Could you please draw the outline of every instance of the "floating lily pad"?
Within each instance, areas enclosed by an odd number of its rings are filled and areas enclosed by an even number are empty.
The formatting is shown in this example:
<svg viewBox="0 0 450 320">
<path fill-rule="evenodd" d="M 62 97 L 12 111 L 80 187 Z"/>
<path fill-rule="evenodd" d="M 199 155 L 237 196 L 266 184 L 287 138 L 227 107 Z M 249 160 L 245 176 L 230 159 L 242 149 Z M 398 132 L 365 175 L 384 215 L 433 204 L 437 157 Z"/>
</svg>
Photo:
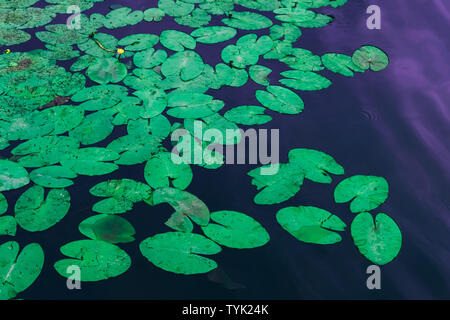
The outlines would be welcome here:
<svg viewBox="0 0 450 320">
<path fill-rule="evenodd" d="M 67 272 L 69 266 L 78 266 L 80 269 L 81 281 L 99 281 L 118 276 L 127 271 L 131 264 L 131 260 L 127 253 L 117 246 L 104 241 L 94 240 L 78 240 L 66 244 L 60 248 L 61 253 L 73 259 L 65 259 L 57 261 L 53 266 L 59 274 L 64 277 L 68 277 L 72 274 Z"/>
<path fill-rule="evenodd" d="M 387 215 L 383 213 L 376 214 L 375 223 L 371 214 L 367 212 L 364 212 L 357 215 L 354 219 L 351 225 L 351 234 L 355 244 L 362 255 L 375 264 L 382 265 L 389 263 L 398 255 L 402 244 L 402 236 L 399 228 L 395 221 Z"/>
<path fill-rule="evenodd" d="M 225 118 L 238 124 L 249 125 L 259 125 L 264 124 L 272 120 L 272 117 L 264 114 L 265 108 L 260 106 L 241 106 L 228 110 L 224 115 Z"/>
<path fill-rule="evenodd" d="M 281 226 L 298 240 L 303 242 L 328 245 L 336 243 L 342 240 L 341 236 L 336 231 L 344 231 L 346 224 L 338 217 L 323 209 L 309 206 L 300 206 L 296 207 L 289 207 L 279 210 L 276 216 L 278 222 Z"/>
<path fill-rule="evenodd" d="M 241 249 L 248 249 L 262 246 L 269 241 L 270 237 L 266 230 L 255 220 L 251 217 L 239 212 L 231 211 L 219 211 L 211 213 L 211 220 L 215 222 L 201 228 L 207 237 L 224 246 Z"/>
<path fill-rule="evenodd" d="M 176 51 L 182 51 L 186 49 L 191 49 L 191 50 L 195 49 L 196 45 L 195 39 L 191 36 L 183 32 L 175 30 L 164 30 L 160 36 L 160 41 L 163 46 L 171 50 Z"/>
<path fill-rule="evenodd" d="M 278 81 L 287 86 L 297 90 L 311 91 L 314 90 L 321 90 L 327 88 L 331 85 L 331 81 L 324 77 L 314 72 L 306 71 L 291 70 L 287 71 L 281 72 L 281 75 L 291 79 L 282 79 Z"/>
<path fill-rule="evenodd" d="M 157 154 L 148 161 L 144 170 L 144 175 L 145 179 L 150 186 L 155 189 L 166 187 L 170 187 L 170 181 L 176 189 L 185 190 L 190 183 L 191 183 L 193 174 L 189 165 L 184 163 L 174 163 L 172 159 L 172 153 L 166 152 Z"/>
<path fill-rule="evenodd" d="M 17 201 L 14 208 L 16 221 L 22 228 L 30 232 L 43 231 L 49 229 L 61 220 L 68 213 L 70 206 L 70 194 L 64 189 L 53 189 L 49 191 L 45 199 L 44 198 L 44 188 L 40 186 L 33 186 L 24 192 Z"/>
<path fill-rule="evenodd" d="M 389 58 L 388 58 L 387 54 L 380 49 L 376 47 L 372 46 L 364 46 L 359 49 L 355 51 L 352 57 L 352 60 L 355 65 L 363 70 L 369 69 L 373 71 L 380 71 L 384 69 L 388 66 L 389 62 Z"/>
<path fill-rule="evenodd" d="M 4 214 L 7 210 L 8 208 L 8 203 L 6 197 L 2 194 L 0 192 L 0 215 Z"/>
<path fill-rule="evenodd" d="M 64 188 L 73 185 L 73 180 L 69 180 L 77 177 L 77 174 L 68 168 L 61 166 L 48 166 L 33 170 L 30 174 L 30 179 L 36 184 L 44 187 L 51 188 Z"/>
<path fill-rule="evenodd" d="M 294 163 L 304 171 L 305 178 L 315 182 L 322 183 L 331 183 L 332 180 L 328 173 L 339 175 L 344 174 L 344 168 L 340 165 L 329 155 L 319 151 L 310 149 L 291 149 L 289 152 L 289 162 Z"/>
<path fill-rule="evenodd" d="M 303 100 L 294 92 L 286 88 L 278 86 L 269 86 L 265 88 L 268 91 L 258 90 L 256 92 L 256 97 L 259 102 L 264 106 L 274 111 L 282 113 L 291 114 L 297 114 L 303 111 L 304 105 Z"/>
<path fill-rule="evenodd" d="M 61 161 L 62 166 L 78 174 L 91 176 L 98 175 L 104 175 L 113 172 L 119 168 L 117 164 L 107 162 L 116 160 L 120 157 L 118 153 L 106 148 L 91 147 L 89 148 L 85 148 L 79 149 L 75 152 L 64 156 Z"/>
<path fill-rule="evenodd" d="M 346 55 L 333 53 L 329 53 L 322 56 L 321 58 L 323 63 L 326 68 L 334 72 L 341 74 L 345 76 L 351 77 L 354 75 L 354 71 L 358 72 L 362 72 L 363 70 L 356 66 L 353 62 L 351 57 Z"/>
<path fill-rule="evenodd" d="M 388 183 L 383 177 L 360 175 L 355 175 L 340 182 L 336 187 L 334 193 L 334 198 L 337 203 L 343 203 L 351 201 L 350 206 L 350 211 L 354 213 L 372 210 L 376 208 L 380 205 L 387 199 L 389 191 Z"/>
<path fill-rule="evenodd" d="M 291 198 L 299 191 L 304 179 L 304 174 L 301 168 L 294 164 L 279 164 L 279 167 L 275 174 L 272 172 L 276 169 L 269 169 L 270 166 L 266 166 L 260 167 L 248 172 L 248 175 L 252 177 L 252 184 L 256 186 L 257 190 L 261 190 L 254 198 L 254 203 L 263 205 L 274 204 L 283 202 Z M 262 170 L 267 170 L 268 172 L 260 171 Z"/>
<path fill-rule="evenodd" d="M 219 253 L 222 249 L 217 244 L 201 235 L 195 234 L 176 232 L 168 232 L 150 237 L 141 242 L 140 247 L 141 254 L 156 266 L 167 271 L 175 273 L 188 275 L 193 274 L 206 273 L 216 268 L 217 266 L 216 262 L 200 255 L 211 255 Z"/>
<path fill-rule="evenodd" d="M 111 58 L 99 58 L 92 64 L 88 68 L 86 73 L 89 78 L 95 82 L 100 84 L 115 83 L 122 81 L 128 73 L 126 66 L 122 63 L 120 63 L 117 59 Z"/>
<path fill-rule="evenodd" d="M 21 292 L 30 287 L 40 274 L 44 263 L 44 253 L 40 245 L 36 243 L 32 243 L 25 246 L 19 254 L 19 244 L 13 240 L 0 245 L 0 259 L 2 262 L 0 266 L 0 279 L 3 279 L 0 283 L 0 300 L 13 299 Z"/>
<path fill-rule="evenodd" d="M 191 34 L 192 38 L 193 36 L 197 42 L 209 44 L 213 44 L 223 42 L 229 40 L 235 36 L 237 32 L 234 28 L 219 26 L 207 26 L 209 27 L 204 27 L 194 30 Z"/>
<path fill-rule="evenodd" d="M 0 160 L 0 191 L 6 191 L 20 188 L 28 184 L 30 181 L 28 173 L 23 167 L 16 163 L 8 160 Z"/>
<path fill-rule="evenodd" d="M 210 217 L 210 213 L 208 207 L 203 202 L 194 195 L 190 194 L 189 192 L 183 191 L 173 188 L 161 188 L 154 191 L 153 196 L 153 204 L 155 205 L 163 203 L 169 203 L 175 210 L 170 219 L 165 224 L 177 231 L 191 232 L 193 227 L 193 226 L 189 218 L 197 224 L 201 226 L 205 226 L 209 223 Z"/>
<path fill-rule="evenodd" d="M 268 28 L 272 25 L 272 21 L 268 18 L 260 14 L 247 11 L 241 12 L 233 11 L 229 13 L 229 17 L 222 19 L 222 22 L 227 25 L 234 28 L 246 30 L 256 30 Z"/>
</svg>

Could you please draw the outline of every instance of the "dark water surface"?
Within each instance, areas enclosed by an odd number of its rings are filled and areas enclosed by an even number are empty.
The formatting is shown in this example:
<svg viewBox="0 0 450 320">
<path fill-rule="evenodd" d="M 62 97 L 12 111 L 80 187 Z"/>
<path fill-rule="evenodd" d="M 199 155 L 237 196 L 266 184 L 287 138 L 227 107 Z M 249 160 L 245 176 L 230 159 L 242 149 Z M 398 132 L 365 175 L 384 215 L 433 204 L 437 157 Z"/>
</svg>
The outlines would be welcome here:
<svg viewBox="0 0 450 320">
<path fill-rule="evenodd" d="M 255 218 L 264 225 L 271 235 L 271 241 L 263 247 L 249 250 L 224 249 L 214 259 L 231 280 L 245 287 L 232 290 L 209 280 L 206 275 L 187 276 L 175 275 L 155 267 L 145 259 L 139 251 L 138 244 L 148 236 L 167 231 L 164 223 L 172 209 L 167 205 L 151 207 L 144 203 L 137 204 L 134 210 L 123 215 L 136 227 L 136 242 L 120 245 L 132 258 L 132 267 L 121 276 L 96 283 L 83 283 L 81 290 L 68 290 L 64 279 L 56 273 L 51 265 L 62 257 L 58 248 L 69 242 L 84 238 L 78 231 L 78 223 L 92 214 L 89 208 L 100 199 L 89 196 L 88 189 L 106 177 L 79 177 L 69 189 L 72 199 L 72 207 L 68 215 L 54 227 L 45 232 L 31 233 L 19 230 L 16 237 L 21 243 L 38 242 L 43 246 L 46 257 L 45 267 L 36 282 L 19 297 L 26 299 L 220 299 L 224 298 L 263 299 L 331 299 L 450 298 L 450 183 L 450 118 L 449 37 L 450 1 L 444 0 L 349 0 L 348 5 L 335 9 L 321 9 L 320 12 L 334 15 L 336 19 L 331 25 L 318 29 L 305 29 L 295 45 L 317 53 L 338 52 L 351 55 L 360 45 L 371 44 L 387 51 L 391 64 L 381 73 L 368 72 L 348 78 L 329 72 L 325 74 L 334 83 L 330 88 L 317 92 L 299 92 L 305 103 L 305 110 L 299 116 L 273 114 L 273 120 L 260 128 L 280 129 L 280 161 L 285 163 L 289 149 L 302 147 L 320 150 L 333 156 L 346 170 L 346 177 L 356 174 L 378 175 L 387 178 L 390 188 L 389 200 L 373 212 L 387 212 L 398 224 L 403 234 L 403 246 L 397 258 L 381 268 L 382 290 L 368 290 L 366 286 L 366 269 L 371 263 L 360 254 L 354 245 L 349 231 L 342 233 L 343 241 L 335 245 L 323 246 L 301 243 L 281 228 L 275 220 L 275 213 L 281 208 L 294 205 L 314 205 L 328 210 L 341 217 L 349 226 L 354 216 L 348 209 L 348 204 L 334 204 L 332 191 L 341 178 L 336 178 L 330 186 L 307 181 L 296 196 L 279 205 L 258 206 L 252 200 L 257 191 L 246 174 L 255 165 L 227 165 L 215 171 L 194 167 L 194 179 L 188 190 L 204 201 L 212 211 L 228 209 L 243 212 Z M 224 88 L 210 93 L 223 100 L 228 108 L 241 105 L 259 105 L 253 93 L 263 87 L 250 83 L 240 88 Z M 143 23 L 137 26 L 105 31 L 119 38 L 134 33 L 160 33 L 163 29 L 192 30 L 178 25 L 167 17 L 160 23 Z M 156 1 L 130 0 L 98 2 L 88 13 L 105 12 L 110 4 L 123 4 L 136 9 L 147 9 Z M 382 12 L 382 30 L 366 29 L 366 8 L 372 4 L 380 5 Z M 208 64 L 218 64 L 223 45 L 199 45 L 196 49 Z M 121 168 L 107 178 L 128 178 L 143 181 L 144 165 Z M 275 76 L 287 69 L 286 65 L 265 60 L 262 64 L 271 67 Z M 26 51 L 44 45 L 37 41 L 30 41 L 15 51 Z M 8 193 L 9 206 L 24 190 Z M 100 144 L 105 145 L 122 133 L 115 134 Z M 60 15 L 57 21 L 63 22 L 66 16 Z"/>
</svg>

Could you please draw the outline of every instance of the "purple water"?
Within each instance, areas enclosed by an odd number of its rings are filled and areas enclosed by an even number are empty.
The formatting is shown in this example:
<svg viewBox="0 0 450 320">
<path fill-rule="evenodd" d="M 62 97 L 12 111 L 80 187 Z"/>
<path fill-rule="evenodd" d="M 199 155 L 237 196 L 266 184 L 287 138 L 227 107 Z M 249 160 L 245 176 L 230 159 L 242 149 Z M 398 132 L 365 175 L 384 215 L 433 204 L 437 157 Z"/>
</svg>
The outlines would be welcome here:
<svg viewBox="0 0 450 320">
<path fill-rule="evenodd" d="M 347 204 L 338 205 L 333 202 L 333 190 L 340 179 L 334 179 L 332 186 L 306 182 L 297 196 L 280 205 L 258 206 L 251 201 L 256 191 L 246 173 L 255 167 L 248 165 L 229 165 L 216 170 L 195 169 L 193 182 L 188 190 L 204 201 L 212 211 L 228 209 L 246 213 L 261 222 L 271 234 L 271 240 L 265 247 L 248 250 L 224 249 L 222 253 L 214 258 L 231 280 L 246 286 L 232 291 L 220 284 L 210 281 L 206 275 L 190 276 L 175 275 L 154 267 L 139 252 L 138 243 L 151 235 L 165 231 L 164 222 L 172 211 L 168 206 L 150 207 L 142 202 L 125 216 L 137 229 L 137 242 L 120 246 L 132 257 L 132 267 L 121 276 L 96 283 L 83 283 L 82 290 L 67 290 L 64 279 L 54 271 L 52 264 L 63 257 L 58 251 L 63 244 L 83 238 L 76 227 L 85 218 L 91 215 L 90 208 L 98 199 L 89 195 L 87 190 L 105 177 L 80 177 L 69 190 L 72 198 L 72 211 L 52 229 L 39 233 L 18 232 L 16 239 L 39 242 L 44 247 L 46 262 L 42 274 L 32 286 L 20 296 L 25 299 L 123 298 L 128 299 L 218 299 L 227 298 L 260 299 L 417 299 L 450 298 L 450 190 L 450 117 L 449 38 L 450 2 L 446 0 L 387 1 L 371 0 L 349 0 L 348 4 L 340 8 L 319 10 L 336 16 L 335 22 L 325 28 L 304 30 L 296 45 L 319 54 L 334 52 L 350 54 L 362 45 L 371 44 L 383 49 L 390 56 L 390 65 L 383 72 L 358 74 L 352 79 L 326 72 L 333 85 L 324 91 L 300 93 L 306 105 L 304 113 L 294 116 L 274 114 L 273 121 L 261 127 L 280 129 L 280 161 L 286 161 L 289 149 L 302 147 L 320 150 L 332 155 L 346 170 L 346 175 L 367 174 L 385 176 L 390 186 L 389 199 L 375 212 L 387 212 L 398 224 L 403 234 L 403 246 L 397 258 L 381 268 L 382 290 L 368 290 L 366 286 L 366 269 L 371 263 L 361 256 L 353 244 L 349 231 L 343 234 L 343 241 L 335 245 L 321 246 L 298 242 L 277 224 L 274 214 L 281 208 L 293 205 L 313 205 L 329 210 L 350 224 L 354 215 L 349 212 Z M 247 84 L 241 88 L 223 88 L 213 93 L 216 98 L 224 100 L 227 107 L 258 104 L 253 92 L 261 86 Z M 161 24 L 131 27 L 108 31 L 119 38 L 132 33 L 147 32 L 158 34 L 165 29 L 189 30 L 166 19 Z M 382 12 L 382 30 L 367 30 L 365 9 L 372 4 L 380 5 Z M 96 4 L 90 12 L 106 12 L 110 4 L 123 4 L 139 10 L 151 7 L 154 1 L 135 0 L 132 5 L 126 1 L 108 1 Z M 122 167 L 109 177 L 142 180 L 143 166 Z M 198 51 L 208 64 L 219 62 L 221 46 L 198 45 Z M 31 40 L 14 51 L 26 51 L 43 45 Z M 288 67 L 278 63 L 262 63 L 274 69 L 274 75 Z M 62 14 L 58 21 L 65 21 Z"/>
</svg>

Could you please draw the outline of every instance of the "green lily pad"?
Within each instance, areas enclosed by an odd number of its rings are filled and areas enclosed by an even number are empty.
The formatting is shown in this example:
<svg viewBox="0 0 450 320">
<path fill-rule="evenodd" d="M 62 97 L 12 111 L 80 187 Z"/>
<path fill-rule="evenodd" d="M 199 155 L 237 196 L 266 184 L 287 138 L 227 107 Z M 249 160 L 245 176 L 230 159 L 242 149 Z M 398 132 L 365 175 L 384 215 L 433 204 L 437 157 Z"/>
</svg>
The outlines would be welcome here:
<svg viewBox="0 0 450 320">
<path fill-rule="evenodd" d="M 270 83 L 268 76 L 272 71 L 272 70 L 264 66 L 255 65 L 251 65 L 249 69 L 249 74 L 251 79 L 256 83 L 264 86 L 268 86 Z"/>
<path fill-rule="evenodd" d="M 241 12 L 233 11 L 229 13 L 229 17 L 222 19 L 222 22 L 228 26 L 239 29 L 246 30 L 256 30 L 268 28 L 272 25 L 272 21 L 268 18 L 260 14 L 247 11 Z"/>
<path fill-rule="evenodd" d="M 244 249 L 259 247 L 265 245 L 270 239 L 270 237 L 266 230 L 254 219 L 242 213 L 233 211 L 219 211 L 211 213 L 211 220 L 216 223 L 210 223 L 202 229 L 206 236 L 221 245 L 233 248 Z"/>
<path fill-rule="evenodd" d="M 265 108 L 260 106 L 241 106 L 228 110 L 224 115 L 225 118 L 238 124 L 247 125 L 259 125 L 264 124 L 272 120 L 272 117 L 264 114 Z"/>
<path fill-rule="evenodd" d="M 159 37 L 155 35 L 151 34 L 134 34 L 132 35 L 131 35 L 121 39 L 118 43 L 119 46 L 125 46 L 123 50 L 130 51 L 140 51 L 152 48 L 155 45 L 159 42 Z"/>
<path fill-rule="evenodd" d="M 353 63 L 358 67 L 363 70 L 369 69 L 373 71 L 380 71 L 384 69 L 388 66 L 389 62 L 389 58 L 388 58 L 387 54 L 380 49 L 376 47 L 372 46 L 364 46 L 359 49 L 355 51 L 352 57 Z"/>
<path fill-rule="evenodd" d="M 310 149 L 291 149 L 289 152 L 289 162 L 294 163 L 302 169 L 305 175 L 305 178 L 315 182 L 322 183 L 331 183 L 332 179 L 328 173 L 340 175 L 344 174 L 344 168 L 340 165 L 329 155 L 319 151 Z"/>
<path fill-rule="evenodd" d="M 338 73 L 345 76 L 352 77 L 354 76 L 354 71 L 358 72 L 362 72 L 363 70 L 356 66 L 353 62 L 351 57 L 346 55 L 333 53 L 329 53 L 322 56 L 321 58 L 324 66 L 331 71 Z"/>
<path fill-rule="evenodd" d="M 334 195 L 335 202 L 339 203 L 343 203 L 351 201 L 350 206 L 350 211 L 354 213 L 372 210 L 376 208 L 380 205 L 388 198 L 389 188 L 387 181 L 383 177 L 360 175 L 355 175 L 340 182 L 335 188 Z"/>
<path fill-rule="evenodd" d="M 261 90 L 257 90 L 255 95 L 258 101 L 264 106 L 272 110 L 280 113 L 293 114 L 297 114 L 303 111 L 304 105 L 303 100 L 294 92 L 286 88 L 278 86 L 269 86 L 265 88 L 268 91 Z"/>
<path fill-rule="evenodd" d="M 53 266 L 59 274 L 64 277 L 69 277 L 71 274 L 67 272 L 69 266 L 78 266 L 80 269 L 81 281 L 98 281 L 119 276 L 128 270 L 131 264 L 131 260 L 127 253 L 117 246 L 104 241 L 94 240 L 78 240 L 66 244 L 60 248 L 61 253 L 73 259 L 65 259 L 57 261 Z"/>
<path fill-rule="evenodd" d="M 68 154 L 61 159 L 61 165 L 66 168 L 78 174 L 91 176 L 98 175 L 104 175 L 112 172 L 120 168 L 117 164 L 107 162 L 119 159 L 119 154 L 109 149 L 96 147 L 85 148 L 79 149 L 74 153 Z"/>
<path fill-rule="evenodd" d="M 210 213 L 208 207 L 200 199 L 186 191 L 179 190 L 174 188 L 161 188 L 154 191 L 153 196 L 153 204 L 155 205 L 163 203 L 168 203 L 176 210 L 165 224 L 177 231 L 191 232 L 193 227 L 193 226 L 189 218 L 197 224 L 201 226 L 205 226 L 209 223 L 210 217 Z"/>
<path fill-rule="evenodd" d="M 109 112 L 104 112 L 101 110 L 94 113 L 92 113 L 86 116 L 81 123 L 81 124 L 69 132 L 69 136 L 75 139 L 84 145 L 89 145 L 94 144 L 103 140 L 107 137 L 112 133 L 114 127 L 111 122 L 113 118 Z"/>
<path fill-rule="evenodd" d="M 127 69 L 125 65 L 121 63 L 116 59 L 112 58 L 99 58 L 92 64 L 88 68 L 86 74 L 91 80 L 100 84 L 106 84 L 111 82 L 113 83 L 117 83 L 123 80 L 127 74 Z"/>
<path fill-rule="evenodd" d="M 40 245 L 36 243 L 32 243 L 25 246 L 19 254 L 19 244 L 13 240 L 0 245 L 0 280 L 0 300 L 13 299 L 21 292 L 30 287 L 40 274 L 44 263 L 44 253 Z"/>
<path fill-rule="evenodd" d="M 257 168 L 248 172 L 248 175 L 252 177 L 252 184 L 256 186 L 257 190 L 261 190 L 254 198 L 254 202 L 257 204 L 264 205 L 280 203 L 285 201 L 291 198 L 299 191 L 304 179 L 303 169 L 294 164 L 279 164 L 279 170 L 274 174 L 264 174 L 261 170 L 268 169 L 269 165 Z"/>
<path fill-rule="evenodd" d="M 237 33 L 236 29 L 228 27 L 218 26 L 207 26 L 209 27 L 204 27 L 194 30 L 191 34 L 192 38 L 193 36 L 197 42 L 209 44 L 213 44 L 217 43 L 224 42 L 233 38 Z"/>
<path fill-rule="evenodd" d="M 14 217 L 10 216 L 4 216 L 0 217 L 0 236 L 6 235 L 11 236 L 15 236 L 17 229 L 17 223 Z"/>
<path fill-rule="evenodd" d="M 28 173 L 23 167 L 16 163 L 8 160 L 0 160 L 0 191 L 6 191 L 20 188 L 28 184 L 30 181 Z"/>
<path fill-rule="evenodd" d="M 168 49 L 175 51 L 183 51 L 186 49 L 194 50 L 196 46 L 196 42 L 193 37 L 183 32 L 175 30 L 164 30 L 160 36 L 160 41 L 162 45 Z"/>
<path fill-rule="evenodd" d="M 128 243 L 135 240 L 133 236 L 135 233 L 134 227 L 125 219 L 119 216 L 104 214 L 92 216 L 82 221 L 79 226 L 79 231 L 84 235 L 94 240 L 100 240 L 115 244 L 116 243 Z"/>
<path fill-rule="evenodd" d="M 68 168 L 61 166 L 46 166 L 48 167 L 43 167 L 33 170 L 30 174 L 30 178 L 34 183 L 43 187 L 52 188 L 64 188 L 73 185 L 73 180 L 69 180 L 77 177 L 77 174 Z"/>
<path fill-rule="evenodd" d="M 383 265 L 392 261 L 399 253 L 402 243 L 402 236 L 399 228 L 395 221 L 387 215 L 383 213 L 376 214 L 375 223 L 371 214 L 367 212 L 364 212 L 357 215 L 354 219 L 351 225 L 351 234 L 355 244 L 362 255 L 372 262 L 378 265 Z"/>
<path fill-rule="evenodd" d="M 166 187 L 170 187 L 170 181 L 174 187 L 180 190 L 183 190 L 187 188 L 191 182 L 193 176 L 192 171 L 189 165 L 184 163 L 177 164 L 172 161 L 172 153 L 166 152 L 155 154 L 147 163 L 144 170 L 144 178 L 151 187 L 155 189 Z"/>
<path fill-rule="evenodd" d="M 291 79 L 282 79 L 278 81 L 287 86 L 297 90 L 311 91 L 314 90 L 321 90 L 327 88 L 331 85 L 331 81 L 324 77 L 316 73 L 308 71 L 291 70 L 282 72 L 281 71 L 281 75 Z"/>
<path fill-rule="evenodd" d="M 189 275 L 193 274 L 206 273 L 216 268 L 217 266 L 216 262 L 200 255 L 211 255 L 219 253 L 222 249 L 217 244 L 201 235 L 188 233 L 174 232 L 168 232 L 150 237 L 141 242 L 139 247 L 142 254 L 152 263 L 156 266 L 164 270 L 175 273 Z"/>
<path fill-rule="evenodd" d="M 2 194 L 0 192 L 0 215 L 4 214 L 7 210 L 8 208 L 8 203 L 6 197 Z"/>
<path fill-rule="evenodd" d="M 64 189 L 51 189 L 48 193 L 46 198 L 44 200 L 44 188 L 40 186 L 33 186 L 24 192 L 17 201 L 14 208 L 16 221 L 25 230 L 32 232 L 47 230 L 63 219 L 68 212 L 70 207 L 70 194 Z"/>
<path fill-rule="evenodd" d="M 205 66 L 204 65 L 203 60 L 200 55 L 199 55 L 193 51 L 185 50 L 186 51 L 179 52 L 169 57 L 161 66 L 161 71 L 164 76 L 167 77 L 179 75 L 182 80 L 185 81 L 191 80 L 199 76 L 202 72 Z"/>
<path fill-rule="evenodd" d="M 278 222 L 283 228 L 300 241 L 310 243 L 327 245 L 336 243 L 342 240 L 341 236 L 336 231 L 344 231 L 346 224 L 338 217 L 323 209 L 309 206 L 299 206 L 297 207 L 290 207 L 284 208 L 278 211 L 276 217 Z"/>
</svg>

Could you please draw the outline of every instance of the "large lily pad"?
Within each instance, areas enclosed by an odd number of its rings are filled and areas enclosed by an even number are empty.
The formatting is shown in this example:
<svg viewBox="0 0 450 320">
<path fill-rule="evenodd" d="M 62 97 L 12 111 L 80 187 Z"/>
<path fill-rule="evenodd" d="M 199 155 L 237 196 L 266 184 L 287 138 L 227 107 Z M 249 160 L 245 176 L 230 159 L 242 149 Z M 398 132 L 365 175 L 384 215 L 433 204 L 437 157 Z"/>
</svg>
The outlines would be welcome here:
<svg viewBox="0 0 450 320">
<path fill-rule="evenodd" d="M 262 246 L 269 241 L 270 237 L 266 230 L 253 218 L 242 213 L 233 211 L 219 211 L 211 213 L 211 220 L 215 222 L 201 228 L 207 237 L 224 246 L 241 249 L 248 249 Z"/>
<path fill-rule="evenodd" d="M 134 227 L 125 219 L 116 215 L 101 214 L 92 216 L 82 221 L 79 226 L 80 232 L 91 239 L 104 241 L 115 244 L 116 243 L 127 243 L 135 240 L 133 236 L 135 233 Z"/>
<path fill-rule="evenodd" d="M 333 244 L 341 241 L 342 239 L 340 235 L 336 231 L 344 231 L 346 224 L 338 217 L 323 209 L 309 206 L 299 206 L 297 207 L 289 207 L 279 210 L 276 216 L 277 220 L 281 226 L 298 240 L 309 243 L 322 244 Z"/>
<path fill-rule="evenodd" d="M 25 230 L 32 232 L 47 230 L 63 219 L 68 212 L 70 207 L 70 194 L 64 189 L 53 189 L 49 191 L 45 199 L 44 198 L 44 188 L 40 186 L 33 186 L 24 192 L 17 201 L 14 208 L 16 221 Z"/>
<path fill-rule="evenodd" d="M 44 253 L 40 245 L 36 243 L 32 243 L 24 247 L 19 255 L 19 244 L 13 240 L 0 245 L 0 300 L 13 299 L 20 293 L 32 285 L 39 275 L 42 269 L 44 261 Z"/>
<path fill-rule="evenodd" d="M 357 215 L 354 219 L 351 225 L 351 234 L 355 244 L 362 255 L 375 264 L 382 265 L 391 262 L 399 253 L 402 243 L 402 236 L 399 228 L 393 219 L 383 213 L 377 214 L 374 221 L 372 215 L 366 211 Z"/>
<path fill-rule="evenodd" d="M 217 244 L 201 235 L 188 233 L 174 232 L 168 232 L 150 237 L 141 242 L 140 247 L 141 252 L 151 263 L 160 268 L 173 273 L 189 275 L 209 272 L 217 267 L 216 262 L 200 255 L 211 255 L 219 253 L 222 249 Z"/>
<path fill-rule="evenodd" d="M 23 167 L 16 163 L 8 160 L 0 160 L 0 191 L 6 191 L 20 188 L 28 184 L 30 181 L 28 173 Z"/>
<path fill-rule="evenodd" d="M 340 165 L 329 155 L 319 151 L 310 149 L 291 149 L 289 152 L 289 162 L 294 163 L 302 169 L 304 173 L 306 178 L 312 181 L 320 183 L 331 183 L 332 179 L 328 173 L 339 175 L 344 174 L 344 168 Z"/>
<path fill-rule="evenodd" d="M 127 271 L 131 264 L 131 259 L 125 251 L 114 245 L 104 241 L 94 240 L 78 240 L 66 244 L 60 248 L 61 253 L 74 259 L 65 259 L 57 261 L 53 266 L 59 274 L 64 277 L 69 277 L 71 274 L 67 272 L 69 266 L 78 266 L 80 270 L 81 281 L 99 281 L 118 276 Z"/>
<path fill-rule="evenodd" d="M 350 210 L 355 213 L 359 212 L 368 211 L 376 208 L 380 205 L 388 198 L 389 188 L 387 181 L 383 177 L 360 175 L 355 175 L 340 182 L 336 187 L 334 193 L 334 198 L 337 203 L 343 203 L 351 201 L 350 206 Z"/>
</svg>

